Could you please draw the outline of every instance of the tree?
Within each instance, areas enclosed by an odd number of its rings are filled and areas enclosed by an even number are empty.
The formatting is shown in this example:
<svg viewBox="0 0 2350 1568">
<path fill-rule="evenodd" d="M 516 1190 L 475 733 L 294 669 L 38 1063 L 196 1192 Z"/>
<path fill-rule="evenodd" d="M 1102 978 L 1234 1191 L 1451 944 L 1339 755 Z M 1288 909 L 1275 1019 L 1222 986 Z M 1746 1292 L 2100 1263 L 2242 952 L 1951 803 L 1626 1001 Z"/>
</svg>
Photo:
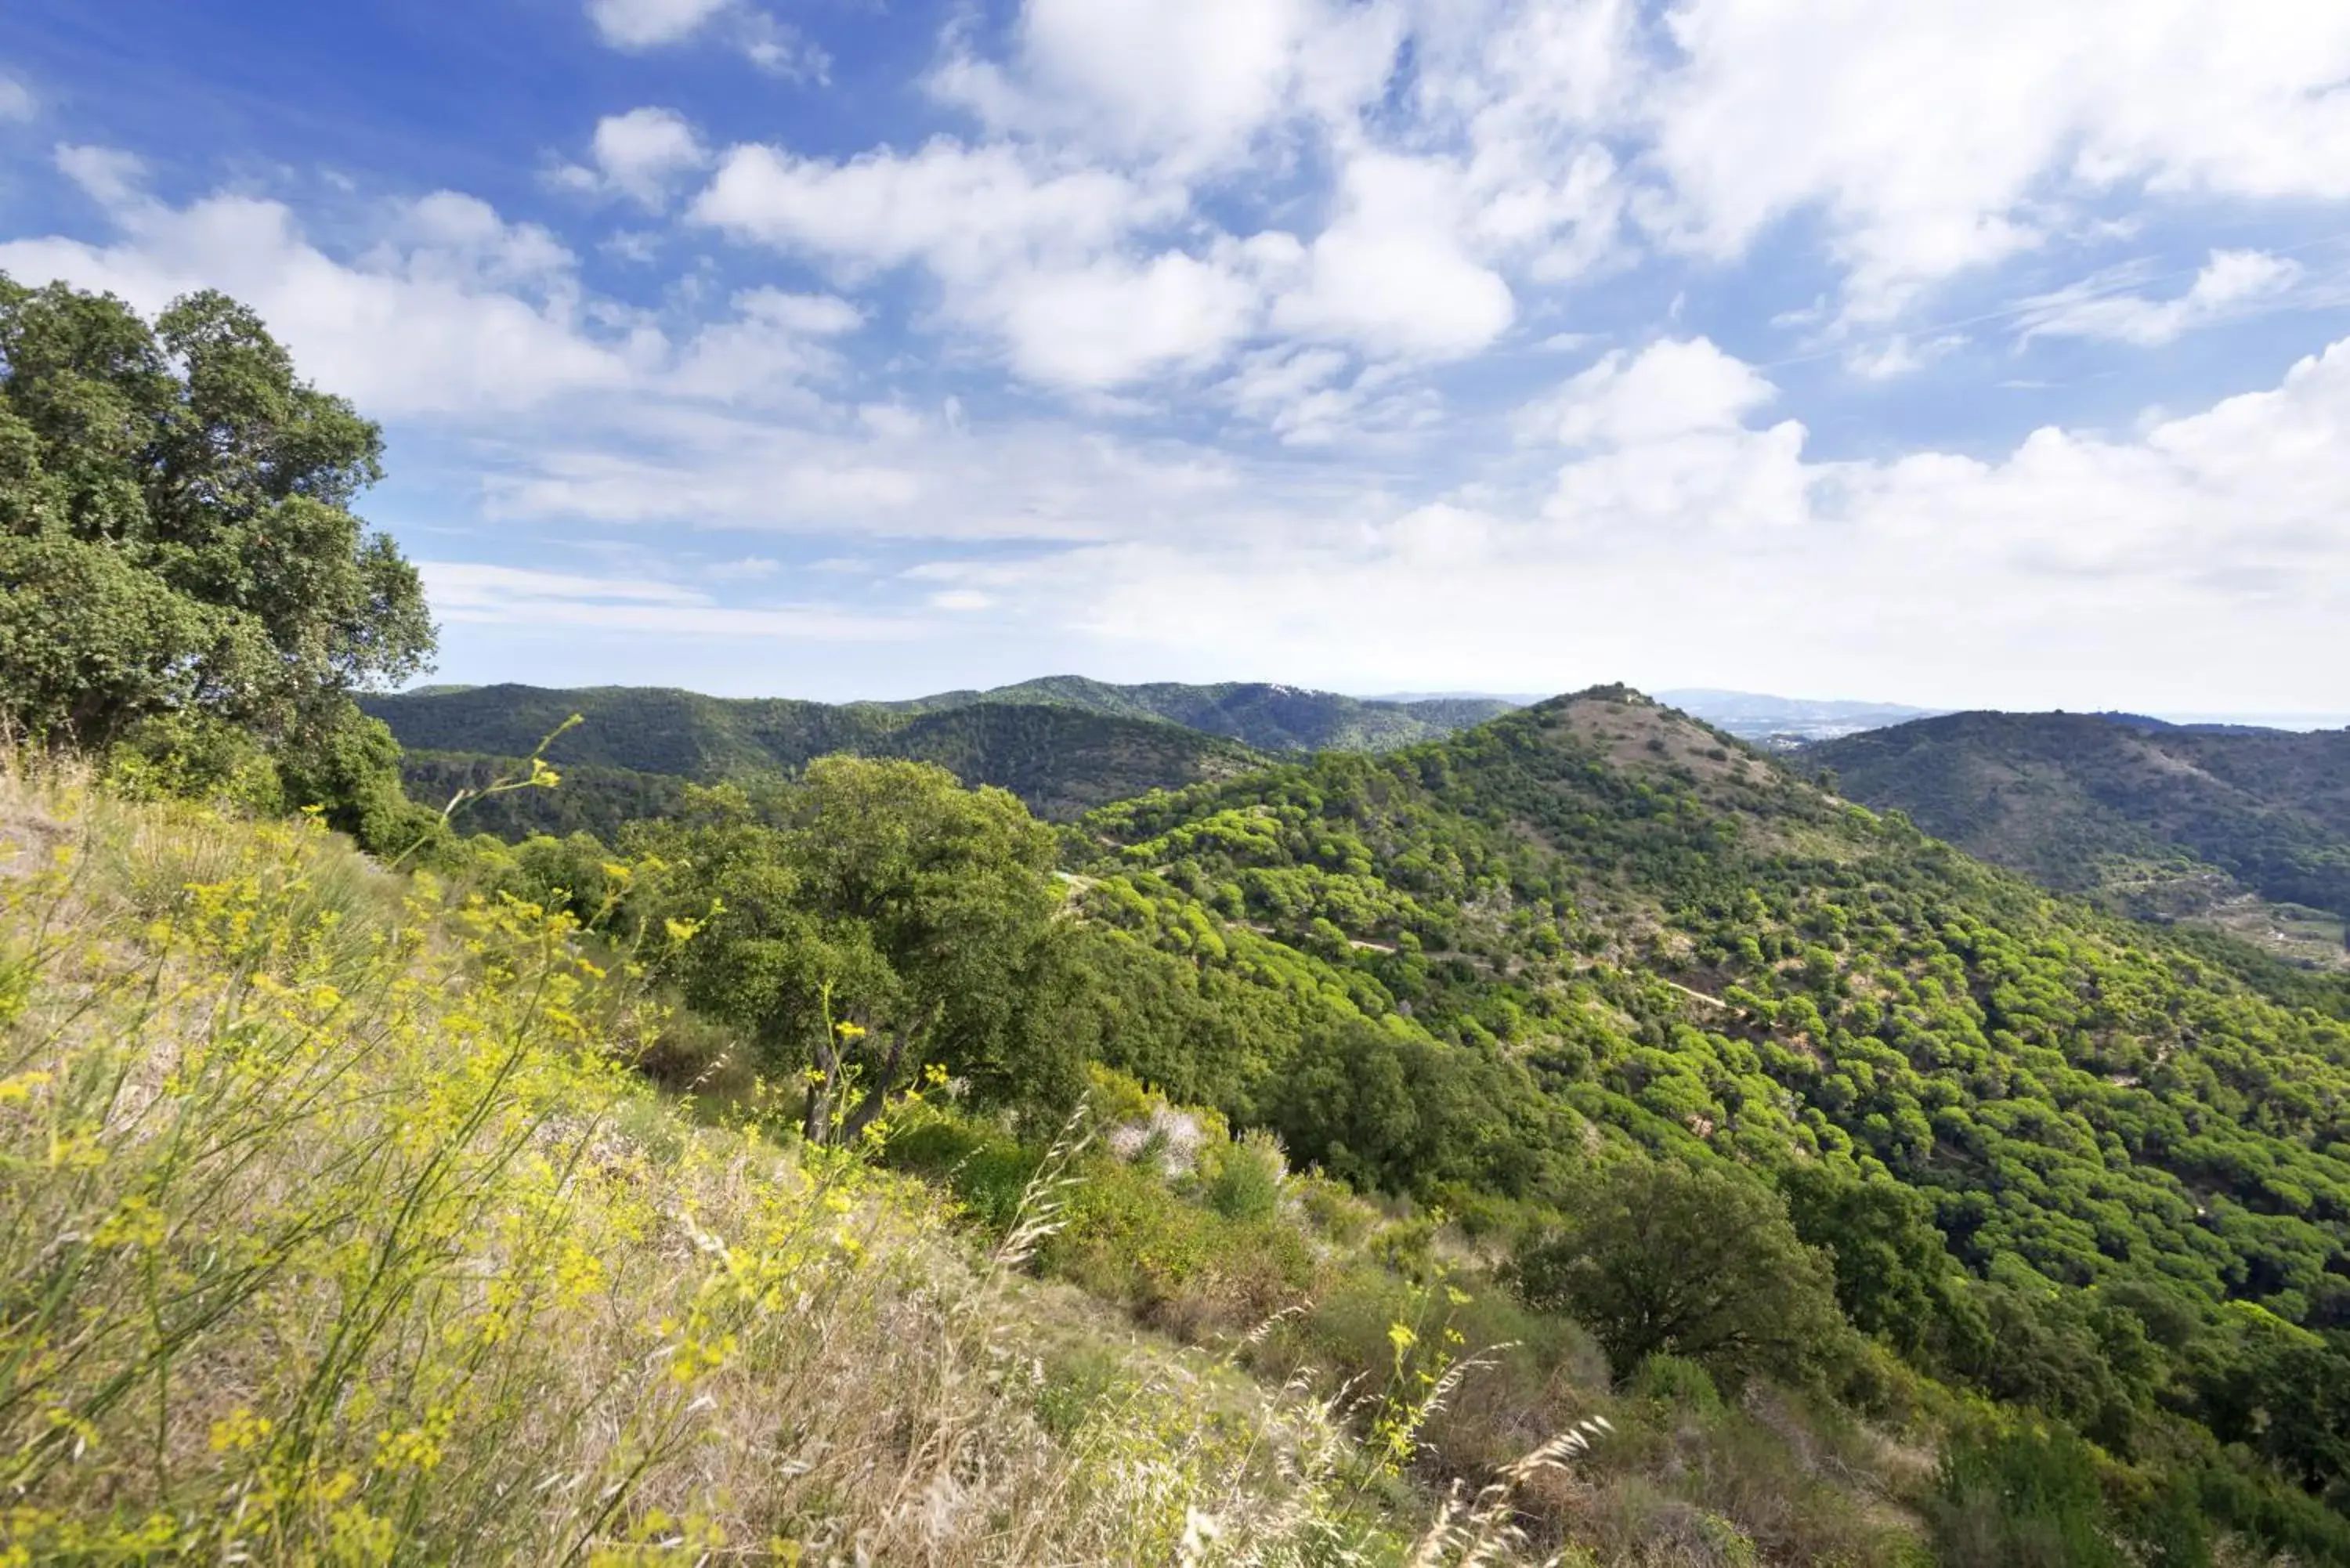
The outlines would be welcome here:
<svg viewBox="0 0 2350 1568">
<path fill-rule="evenodd" d="M 1856 1328 L 1882 1336 L 1905 1354 L 1914 1355 L 1928 1345 L 1944 1316 L 1951 1278 L 1958 1271 L 1932 1221 L 1932 1204 L 1923 1195 L 1887 1179 L 1863 1182 L 1837 1176 L 1817 1164 L 1789 1168 L 1779 1179 L 1793 1224 L 1804 1243 L 1825 1250 L 1832 1256 L 1837 1302 Z"/>
<path fill-rule="evenodd" d="M 435 640 L 417 573 L 388 538 L 369 531 L 349 508 L 359 492 L 380 477 L 381 432 L 343 400 L 297 380 L 290 358 L 251 311 L 216 292 L 195 293 L 172 304 L 151 327 L 122 301 L 56 284 L 34 290 L 0 275 L 0 719 L 17 733 L 99 750 L 136 736 L 143 724 L 196 720 L 233 722 L 283 755 L 338 747 L 341 762 L 383 751 L 351 706 L 351 690 L 401 680 L 425 668 Z"/>
<path fill-rule="evenodd" d="M 944 769 L 915 763 L 832 757 L 812 763 L 801 782 L 754 794 L 734 785 L 691 793 L 685 821 L 640 826 L 628 842 L 664 865 L 655 910 L 660 921 L 703 921 L 669 961 L 691 1003 L 751 1032 L 769 1071 L 807 1070 L 804 1129 L 814 1142 L 857 1137 L 921 1069 L 934 1064 L 969 1080 L 981 1099 L 1045 1110 L 1068 1105 L 1081 1069 L 1066 1033 L 1053 1027 L 1067 973 L 1055 924 L 1062 896 L 1051 875 L 1053 836 L 1007 792 L 963 789 Z"/>
<path fill-rule="evenodd" d="M 1522 1247 L 1514 1266 L 1520 1291 L 1530 1305 L 1577 1317 L 1601 1339 L 1620 1376 L 1659 1352 L 1697 1361 L 1728 1383 L 1756 1373 L 1797 1376 L 1821 1362 L 1845 1329 L 1835 1311 L 1828 1259 L 1799 1239 L 1776 1195 L 1754 1180 L 1730 1172 L 1634 1158 L 1607 1168 L 1563 1227 Z"/>
</svg>

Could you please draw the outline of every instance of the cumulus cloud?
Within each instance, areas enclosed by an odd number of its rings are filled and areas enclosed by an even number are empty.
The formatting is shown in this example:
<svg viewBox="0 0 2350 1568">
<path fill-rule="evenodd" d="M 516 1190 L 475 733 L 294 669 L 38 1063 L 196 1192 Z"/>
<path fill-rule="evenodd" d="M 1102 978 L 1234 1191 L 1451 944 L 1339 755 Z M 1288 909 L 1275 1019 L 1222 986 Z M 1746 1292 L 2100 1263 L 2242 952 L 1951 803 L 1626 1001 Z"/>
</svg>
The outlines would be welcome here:
<svg viewBox="0 0 2350 1568">
<path fill-rule="evenodd" d="M 761 144 L 733 148 L 691 210 L 695 219 L 741 238 L 827 263 L 851 280 L 869 269 L 919 265 L 941 285 L 950 317 L 1001 337 L 1016 369 L 1036 379 L 1093 389 L 1116 386 L 1157 369 L 1211 359 L 1249 330 L 1258 312 L 1259 275 L 1295 251 L 1279 241 L 1212 243 L 1204 254 L 1130 248 L 1133 234 L 1176 219 L 1186 207 L 1182 192 L 1097 169 L 1062 172 L 1039 168 L 1009 143 L 973 147 L 940 138 L 913 153 L 877 152 L 843 162 L 802 159 Z"/>
<path fill-rule="evenodd" d="M 1707 344 L 1661 344 L 1588 370 L 1526 422 L 1570 439 L 1570 449 L 1534 493 L 1399 505 L 1366 492 L 1269 528 L 1217 530 L 1208 548 L 1133 538 L 1111 539 L 974 579 L 1010 601 L 1070 606 L 1105 642 L 1163 649 L 1216 646 L 1231 662 L 1324 681 L 1491 684 L 1504 670 L 1552 688 L 1625 676 L 1659 686 L 1735 672 L 1759 688 L 1811 688 L 1829 678 L 1933 701 L 2088 704 L 2134 693 L 2222 710 L 2259 700 L 2316 711 L 2342 706 L 2340 680 L 2313 651 L 2330 646 L 2350 605 L 2350 535 L 2338 521 L 2350 479 L 2350 340 L 2299 363 L 2272 389 L 2232 397 L 2125 440 L 2051 426 L 1991 459 L 1925 451 L 1877 462 L 1811 458 L 1800 422 L 1757 423 L 1773 399 L 1767 379 Z M 1687 392 L 1693 412 L 1671 414 L 1656 395 Z M 1424 631 L 1401 644 L 1382 629 L 1399 623 Z"/>
<path fill-rule="evenodd" d="M 2020 315 L 2020 336 L 2101 338 L 2148 348 L 2169 343 L 2186 333 L 2281 300 L 2302 280 L 2303 267 L 2292 260 L 2255 250 L 2214 250 L 2185 292 L 2166 300 L 2116 290 L 2108 280 L 2095 280 L 2028 301 Z"/>
<path fill-rule="evenodd" d="M 754 66 L 773 75 L 796 79 L 826 79 L 831 64 L 826 53 L 788 26 L 740 0 L 588 0 L 588 16 L 604 44 L 619 50 L 637 52 L 680 45 L 701 36 L 719 36 Z"/>
<path fill-rule="evenodd" d="M 1196 170 L 1227 163 L 1280 123 L 1302 117 L 1343 121 L 1380 91 L 1404 33 L 1404 12 L 1393 0 L 1354 5 L 1333 0 L 1205 0 L 1172 6 L 1157 0 L 1027 0 L 1019 16 L 1015 57 L 1002 64 L 960 48 L 931 78 L 934 93 L 976 112 L 999 131 L 1078 133 L 1113 156 L 1141 157 Z"/>
<path fill-rule="evenodd" d="M 646 106 L 599 119 L 592 139 L 589 165 L 566 164 L 555 172 L 557 184 L 582 192 L 617 193 L 654 213 L 663 209 L 681 178 L 707 165 L 711 157 L 691 122 L 675 110 Z"/>
<path fill-rule="evenodd" d="M 1820 212 L 1850 276 L 1851 309 L 1863 319 L 1890 317 L 1930 283 L 2039 245 L 2064 228 L 2073 208 L 2129 187 L 2227 198 L 2345 197 L 2350 181 L 2350 10 L 2333 5 L 2232 5 L 2222 0 L 2176 0 L 2151 8 L 2134 0 L 2083 0 L 2055 7 L 2033 0 L 1935 0 L 1842 8 L 1828 29 L 1814 10 L 1772 0 L 1683 0 L 1665 16 L 1674 53 L 1644 98 L 1650 165 L 1663 181 L 1650 213 L 1659 228 L 1680 243 L 1721 258 L 1741 254 L 1772 224 L 1799 210 Z"/>
<path fill-rule="evenodd" d="M 1275 303 L 1273 323 L 1291 335 L 1346 339 L 1378 351 L 1431 358 L 1459 358 L 1485 348 L 1510 327 L 1515 304 L 1508 282 L 1461 245 L 1460 171 L 1442 160 L 1366 153 L 1351 160 L 1341 179 L 1337 215 L 1307 248 L 1305 281 Z"/>
<path fill-rule="evenodd" d="M 38 114 L 39 107 L 38 100 L 29 87 L 13 77 L 0 72 L 0 122 L 32 120 Z"/>
<path fill-rule="evenodd" d="M 117 237 L 103 244 L 57 237 L 0 243 L 0 270 L 20 277 L 63 278 L 85 288 L 110 290 L 150 313 L 195 287 L 220 287 L 254 306 L 292 348 L 307 374 L 379 415 L 441 414 L 529 406 L 558 394 L 627 387 L 659 345 L 592 334 L 584 327 L 567 252 L 542 229 L 505 223 L 484 202 L 442 192 L 390 211 L 381 241 L 359 258 L 337 259 L 314 245 L 287 205 L 260 197 L 222 193 L 174 207 L 143 193 L 137 161 L 108 151 L 75 147 L 59 152 L 60 167 L 104 205 Z"/>
<path fill-rule="evenodd" d="M 999 265 L 1011 259 L 1097 253 L 1143 222 L 1181 210 L 1180 193 L 1148 191 L 1122 174 L 1100 170 L 1058 172 L 1038 169 L 1015 148 L 1003 143 L 972 147 L 940 137 L 910 155 L 882 150 L 844 161 L 803 158 L 774 147 L 750 143 L 731 149 L 691 209 L 693 218 L 743 238 L 850 265 L 895 266 L 920 259 L 942 275 Z"/>
<path fill-rule="evenodd" d="M 1660 341 L 1638 353 L 1616 350 L 1569 379 L 1555 396 L 1527 407 L 1517 418 L 1522 431 L 1571 447 L 1639 445 L 1693 433 L 1737 430 L 1749 415 L 1773 400 L 1777 389 L 1755 369 L 1702 338 Z"/>
<path fill-rule="evenodd" d="M 676 367 L 663 383 L 666 389 L 686 396 L 735 401 L 764 399 L 811 379 L 837 374 L 842 362 L 827 341 L 854 332 L 864 321 L 858 307 L 837 296 L 794 294 L 768 286 L 742 291 L 733 298 L 733 317 L 702 327 L 686 346 Z"/>
</svg>

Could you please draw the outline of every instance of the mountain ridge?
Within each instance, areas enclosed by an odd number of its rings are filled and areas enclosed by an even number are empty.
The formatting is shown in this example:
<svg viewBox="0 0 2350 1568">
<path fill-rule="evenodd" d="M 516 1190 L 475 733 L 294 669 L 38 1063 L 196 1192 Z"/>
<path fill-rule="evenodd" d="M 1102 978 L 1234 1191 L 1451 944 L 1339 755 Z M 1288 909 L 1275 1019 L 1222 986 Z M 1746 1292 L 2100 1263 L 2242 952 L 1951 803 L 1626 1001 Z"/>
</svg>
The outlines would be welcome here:
<svg viewBox="0 0 2350 1568">
<path fill-rule="evenodd" d="M 2141 722 L 2127 715 L 1975 711 L 1925 719 L 1807 746 L 1798 760 L 1811 770 L 1832 770 L 1845 794 L 1875 807 L 1901 810 L 1922 828 L 1982 857 L 2140 919 L 2201 920 L 2308 961 L 2340 960 L 2350 904 L 2350 733 Z"/>
</svg>

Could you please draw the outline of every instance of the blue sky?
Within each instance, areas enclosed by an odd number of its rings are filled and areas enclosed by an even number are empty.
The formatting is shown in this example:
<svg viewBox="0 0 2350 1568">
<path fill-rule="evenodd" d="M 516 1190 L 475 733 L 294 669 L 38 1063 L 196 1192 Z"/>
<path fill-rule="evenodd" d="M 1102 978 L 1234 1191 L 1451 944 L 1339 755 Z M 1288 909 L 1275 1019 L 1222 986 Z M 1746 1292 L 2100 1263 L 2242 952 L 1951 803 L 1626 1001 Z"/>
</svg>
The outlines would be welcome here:
<svg viewBox="0 0 2350 1568">
<path fill-rule="evenodd" d="M 309 375 L 385 422 L 392 475 L 364 508 L 424 566 L 444 631 L 440 680 L 672 683 L 727 693 L 894 696 L 1073 670 L 1112 679 L 1277 679 L 1356 691 L 1712 686 L 1963 705 L 2350 714 L 2350 6 L 2192 0 L 489 0 L 448 4 L 16 0 L 0 49 L 0 271 L 112 289 L 150 310 L 191 286 L 223 286 L 263 310 Z"/>
</svg>

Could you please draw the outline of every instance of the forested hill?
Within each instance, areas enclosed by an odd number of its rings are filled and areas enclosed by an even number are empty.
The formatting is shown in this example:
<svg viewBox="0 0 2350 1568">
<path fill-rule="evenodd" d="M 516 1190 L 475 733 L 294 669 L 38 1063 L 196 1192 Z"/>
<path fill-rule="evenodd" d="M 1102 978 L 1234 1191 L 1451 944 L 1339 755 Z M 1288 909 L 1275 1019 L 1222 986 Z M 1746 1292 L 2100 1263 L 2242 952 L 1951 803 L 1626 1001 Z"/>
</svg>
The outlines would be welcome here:
<svg viewBox="0 0 2350 1568">
<path fill-rule="evenodd" d="M 2083 892 L 2133 916 L 2205 919 L 2299 957 L 2340 959 L 2350 903 L 2350 730 L 2306 733 L 2243 728 L 2175 727 L 2124 716 L 1972 712 L 1929 719 L 1825 742 L 1805 751 L 1806 763 L 1830 769 L 1853 799 L 1906 812 L 1921 828 L 2063 890 Z"/>
<path fill-rule="evenodd" d="M 781 699 L 723 699 L 668 689 L 619 687 L 555 690 L 518 685 L 442 687 L 360 699 L 365 711 L 387 722 L 404 749 L 403 777 L 412 795 L 433 803 L 495 776 L 576 711 L 586 721 L 555 743 L 548 758 L 570 772 L 573 786 L 562 797 L 537 792 L 483 803 L 468 820 L 495 833 L 609 831 L 622 821 L 671 810 L 684 784 L 800 766 L 816 756 L 838 753 L 938 762 L 968 784 L 1008 787 L 1039 815 L 1058 819 L 1147 791 L 1233 776 L 1276 753 L 1336 748 L 1378 751 L 1443 736 L 1510 710 L 1510 703 L 1482 698 L 1382 702 L 1267 683 L 1111 685 L 1077 677 L 1052 677 L 985 691 L 956 691 L 906 701 L 834 704 Z"/>
<path fill-rule="evenodd" d="M 504 796 L 474 808 L 469 825 L 499 832 L 610 830 L 628 818 L 662 815 L 675 805 L 684 784 L 798 767 L 816 756 L 839 753 L 936 762 L 969 784 L 1009 788 L 1040 815 L 1062 818 L 1134 794 L 1232 775 L 1260 763 L 1258 753 L 1232 741 L 1154 720 L 1103 714 L 1057 703 L 980 702 L 941 708 L 712 698 L 678 691 L 640 688 L 546 689 L 502 685 L 363 698 L 367 711 L 386 722 L 407 751 L 402 771 L 411 794 L 427 801 L 446 800 L 457 786 L 482 784 L 577 712 L 585 721 L 556 741 L 547 756 L 572 774 L 567 790 Z"/>
<path fill-rule="evenodd" d="M 1548 701 L 1447 742 L 1378 757 L 1336 753 L 1093 814 L 1085 909 L 1138 947 L 1180 958 L 1183 979 L 1105 1023 L 1095 1048 L 1117 1064 L 1280 1129 L 1295 1156 L 1471 1213 L 1493 1196 L 1570 1206 L 1585 1145 L 1600 1128 L 1687 1159 L 1724 1156 L 1785 1183 L 1808 1168 L 1908 1189 L 1972 1283 L 1952 1293 L 1893 1282 L 1894 1233 L 1837 1232 L 1858 1210 L 1797 1218 L 1838 1254 L 1844 1303 L 1856 1321 L 2002 1397 L 2031 1401 L 2123 1445 L 2157 1406 L 2194 1409 L 2224 1438 L 2249 1432 L 2250 1407 L 2218 1407 L 2247 1325 L 2350 1324 L 2350 989 L 2305 976 L 2265 991 L 2149 929 L 2108 919 L 1851 804 L 1638 695 L 1613 688 Z"/>
<path fill-rule="evenodd" d="M 1160 720 L 1233 739 L 1268 753 L 1331 749 L 1381 751 L 1448 735 L 1508 711 L 1514 704 L 1492 698 L 1439 698 L 1410 700 L 1369 700 L 1273 683 L 1235 682 L 1199 685 L 1165 682 L 1119 686 L 1073 675 L 1043 678 L 989 691 L 948 693 L 896 705 L 924 711 L 984 702 L 1046 702 L 1112 716 Z"/>
</svg>

